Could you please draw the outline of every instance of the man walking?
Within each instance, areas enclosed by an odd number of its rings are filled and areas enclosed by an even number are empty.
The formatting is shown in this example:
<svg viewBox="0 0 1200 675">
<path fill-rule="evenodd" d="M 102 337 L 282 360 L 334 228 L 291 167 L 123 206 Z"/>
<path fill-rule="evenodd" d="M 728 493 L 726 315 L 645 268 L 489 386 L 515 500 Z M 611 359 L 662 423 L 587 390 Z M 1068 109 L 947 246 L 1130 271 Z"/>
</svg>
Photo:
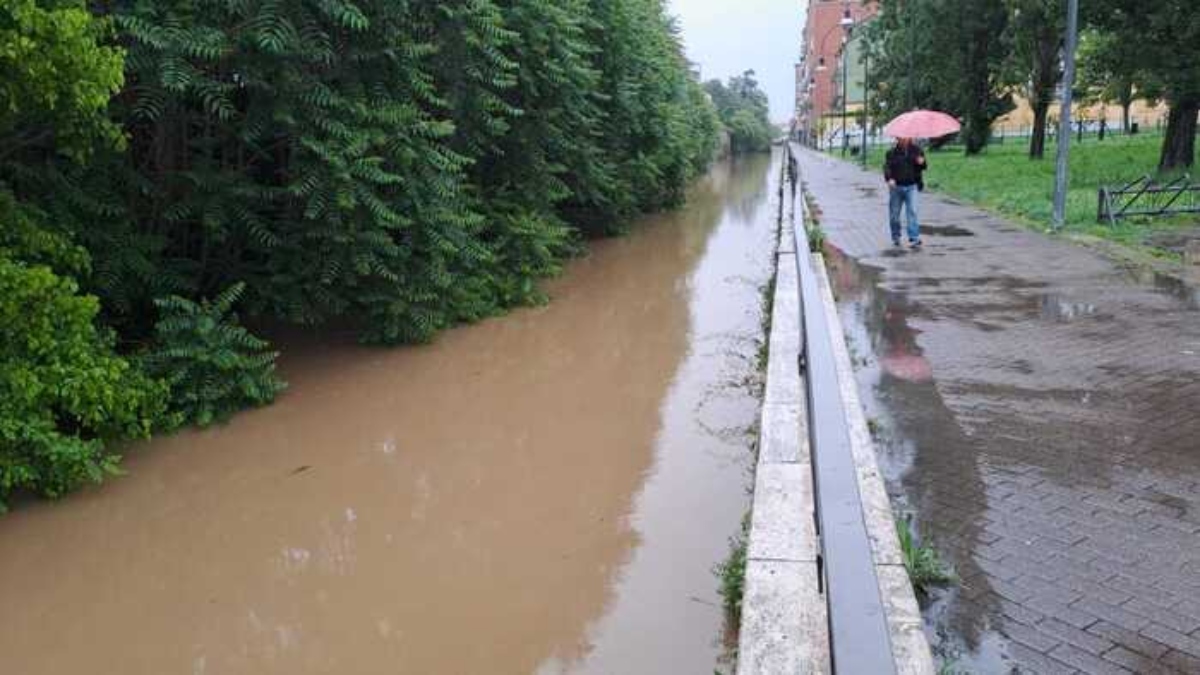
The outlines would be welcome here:
<svg viewBox="0 0 1200 675">
<path fill-rule="evenodd" d="M 922 245 L 917 212 L 917 193 L 923 186 L 922 174 L 926 167 L 926 159 L 922 150 L 909 138 L 898 138 L 896 144 L 887 152 L 884 168 L 884 176 L 889 188 L 889 222 L 893 246 L 901 246 L 901 207 L 905 207 L 907 222 L 907 235 L 911 247 L 917 249 Z"/>
</svg>

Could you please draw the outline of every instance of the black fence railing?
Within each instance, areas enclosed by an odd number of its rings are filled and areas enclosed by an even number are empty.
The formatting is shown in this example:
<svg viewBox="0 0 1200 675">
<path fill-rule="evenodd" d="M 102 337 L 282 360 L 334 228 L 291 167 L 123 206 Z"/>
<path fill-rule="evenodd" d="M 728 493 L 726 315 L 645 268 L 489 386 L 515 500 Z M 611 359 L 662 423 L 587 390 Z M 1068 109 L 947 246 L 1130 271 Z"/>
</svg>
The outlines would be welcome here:
<svg viewBox="0 0 1200 675">
<path fill-rule="evenodd" d="M 796 195 L 800 175 L 794 146 L 788 145 L 788 174 L 795 213 L 794 242 L 799 285 L 801 332 L 800 368 L 806 383 L 806 394 L 820 552 L 820 566 L 828 611 L 830 646 L 833 673 L 845 675 L 887 675 L 896 673 L 894 657 L 864 512 L 833 348 L 833 334 L 827 321 L 806 234 L 808 215 L 804 197 Z"/>
<path fill-rule="evenodd" d="M 1165 183 L 1158 183 L 1148 174 L 1119 187 L 1101 187 L 1098 192 L 1097 220 L 1115 226 L 1117 221 L 1124 218 L 1139 216 L 1158 217 L 1179 214 L 1200 213 L 1200 183 L 1193 182 L 1190 176 L 1185 174 Z"/>
</svg>

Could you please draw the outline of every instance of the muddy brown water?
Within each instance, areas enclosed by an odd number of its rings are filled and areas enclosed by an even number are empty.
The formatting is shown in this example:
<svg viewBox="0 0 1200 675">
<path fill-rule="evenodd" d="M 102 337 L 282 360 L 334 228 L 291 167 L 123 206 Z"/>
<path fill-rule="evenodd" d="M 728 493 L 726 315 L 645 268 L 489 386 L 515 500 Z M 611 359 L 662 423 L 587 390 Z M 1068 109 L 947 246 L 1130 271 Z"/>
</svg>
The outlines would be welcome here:
<svg viewBox="0 0 1200 675">
<path fill-rule="evenodd" d="M 123 477 L 56 503 L 25 504 L 0 520 L 0 673 L 25 675 L 95 672 L 129 675 L 259 673 L 712 673 L 724 648 L 724 618 L 711 567 L 723 558 L 748 502 L 749 434 L 758 407 L 750 388 L 759 323 L 758 286 L 768 278 L 772 239 L 770 186 L 778 162 L 764 156 L 717 167 L 694 188 L 686 209 L 640 221 L 628 237 L 601 242 L 548 286 L 552 303 L 442 334 L 431 346 L 385 350 L 360 347 L 339 336 L 287 338 L 281 367 L 291 386 L 274 406 L 240 415 L 224 427 L 180 434 L 129 449 Z"/>
</svg>

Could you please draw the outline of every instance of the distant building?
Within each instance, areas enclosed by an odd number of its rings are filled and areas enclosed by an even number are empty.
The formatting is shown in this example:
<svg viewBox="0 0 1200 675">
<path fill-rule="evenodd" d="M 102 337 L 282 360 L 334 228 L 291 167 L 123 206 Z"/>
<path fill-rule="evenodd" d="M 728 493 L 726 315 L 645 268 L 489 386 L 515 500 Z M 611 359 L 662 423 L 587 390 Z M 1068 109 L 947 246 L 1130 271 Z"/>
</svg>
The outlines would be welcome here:
<svg viewBox="0 0 1200 675">
<path fill-rule="evenodd" d="M 1014 93 L 1015 109 L 997 119 L 993 124 L 993 132 L 1010 135 L 1021 135 L 1030 133 L 1033 125 L 1033 112 L 1027 100 L 1018 93 Z M 1096 124 L 1103 118 L 1109 130 L 1120 130 L 1122 121 L 1122 112 L 1120 106 L 1116 104 L 1092 103 L 1074 106 L 1073 117 L 1079 122 Z M 1138 125 L 1142 131 L 1158 128 L 1165 125 L 1169 108 L 1164 102 L 1156 102 L 1152 105 L 1144 100 L 1136 100 L 1130 108 L 1130 123 Z M 1060 110 L 1060 104 L 1056 99 L 1050 106 L 1048 117 L 1050 122 L 1056 123 Z"/>
<path fill-rule="evenodd" d="M 878 13 L 878 2 L 874 0 L 809 0 L 802 40 L 802 53 L 800 62 L 796 66 L 796 125 L 798 132 L 812 142 L 824 137 L 840 121 L 842 112 L 842 89 L 846 91 L 847 113 L 860 109 L 863 100 L 862 69 L 857 55 L 858 44 L 852 40 L 854 27 L 864 23 Z M 842 87 L 843 45 L 848 45 L 847 61 L 844 65 L 849 73 L 846 86 Z"/>
</svg>

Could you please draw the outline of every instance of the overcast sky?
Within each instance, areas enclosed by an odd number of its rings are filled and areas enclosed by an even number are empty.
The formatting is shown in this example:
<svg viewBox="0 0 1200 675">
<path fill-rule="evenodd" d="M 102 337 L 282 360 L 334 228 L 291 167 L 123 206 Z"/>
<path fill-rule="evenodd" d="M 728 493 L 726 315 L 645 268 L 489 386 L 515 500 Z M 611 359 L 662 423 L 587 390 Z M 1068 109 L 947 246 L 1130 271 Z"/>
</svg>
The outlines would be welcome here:
<svg viewBox="0 0 1200 675">
<path fill-rule="evenodd" d="M 704 80 L 715 78 L 724 80 L 747 69 L 754 69 L 761 86 L 770 99 L 772 120 L 780 123 L 791 118 L 794 105 L 794 64 L 799 55 L 806 0 L 669 0 L 671 12 L 680 18 L 689 59 L 701 65 L 701 75 Z"/>
</svg>

